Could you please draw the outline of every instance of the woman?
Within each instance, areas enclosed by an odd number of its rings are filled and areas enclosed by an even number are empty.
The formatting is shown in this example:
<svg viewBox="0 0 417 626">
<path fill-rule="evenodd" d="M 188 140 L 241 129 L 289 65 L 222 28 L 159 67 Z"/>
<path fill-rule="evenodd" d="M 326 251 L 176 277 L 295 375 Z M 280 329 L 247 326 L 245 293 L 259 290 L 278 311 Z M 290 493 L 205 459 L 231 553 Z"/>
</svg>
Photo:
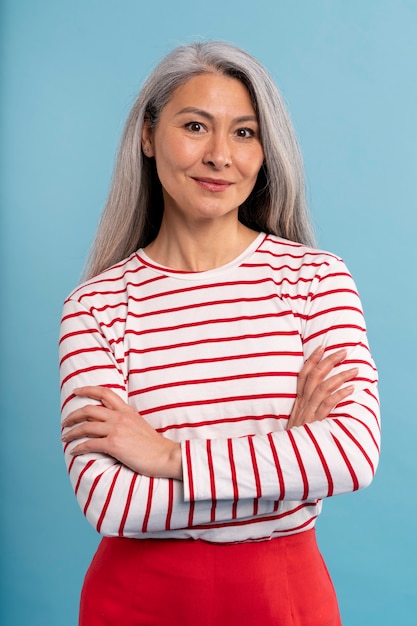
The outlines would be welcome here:
<svg viewBox="0 0 417 626">
<path fill-rule="evenodd" d="M 379 433 L 376 370 L 369 352 L 359 297 L 349 272 L 338 257 L 314 249 L 304 201 L 302 167 L 294 134 L 276 87 L 260 64 L 246 53 L 225 43 L 207 42 L 177 48 L 160 63 L 143 87 L 130 114 L 122 140 L 110 196 L 97 235 L 86 278 L 65 303 L 60 344 L 61 356 L 63 438 L 70 477 L 81 508 L 103 539 L 86 576 L 81 600 L 80 625 L 268 625 L 332 626 L 341 623 L 333 587 L 315 541 L 314 526 L 321 509 L 321 499 L 368 485 L 378 463 Z"/>
</svg>

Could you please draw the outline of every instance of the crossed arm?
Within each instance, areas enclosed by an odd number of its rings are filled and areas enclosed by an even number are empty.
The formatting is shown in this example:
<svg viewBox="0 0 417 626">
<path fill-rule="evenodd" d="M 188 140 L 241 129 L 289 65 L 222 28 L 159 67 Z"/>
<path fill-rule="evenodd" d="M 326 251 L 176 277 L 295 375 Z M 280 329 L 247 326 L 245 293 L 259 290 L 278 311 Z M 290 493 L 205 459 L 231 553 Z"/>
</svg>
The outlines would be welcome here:
<svg viewBox="0 0 417 626">
<path fill-rule="evenodd" d="M 66 443 L 82 439 L 81 443 L 72 448 L 71 455 L 76 456 L 92 453 L 102 453 L 112 457 L 138 474 L 156 478 L 172 478 L 181 481 L 183 476 L 181 444 L 161 435 L 141 416 L 112 390 L 102 386 L 86 386 L 74 390 L 74 395 L 95 401 L 95 404 L 87 403 L 69 414 L 61 425 L 65 431 L 61 440 Z M 345 359 L 347 351 L 341 350 L 323 358 L 324 350 L 320 345 L 311 355 L 300 372 L 297 383 L 297 396 L 288 424 L 288 429 L 325 419 L 335 406 L 352 394 L 354 386 L 345 384 L 354 379 L 358 372 L 357 368 L 347 369 L 331 376 L 331 371 Z"/>
</svg>

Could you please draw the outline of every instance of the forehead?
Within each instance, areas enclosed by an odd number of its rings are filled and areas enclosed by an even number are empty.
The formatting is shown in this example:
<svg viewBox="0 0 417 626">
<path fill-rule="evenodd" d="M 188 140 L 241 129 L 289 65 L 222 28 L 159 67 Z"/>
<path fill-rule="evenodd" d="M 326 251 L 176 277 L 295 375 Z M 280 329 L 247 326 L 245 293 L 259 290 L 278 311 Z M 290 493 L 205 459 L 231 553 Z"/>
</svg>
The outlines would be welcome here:
<svg viewBox="0 0 417 626">
<path fill-rule="evenodd" d="M 255 115 L 255 111 L 248 91 L 245 85 L 239 80 L 233 77 L 213 73 L 197 75 L 175 89 L 163 111 L 169 113 L 174 114 L 184 108 L 189 107 L 193 107 L 224 115 L 228 114 L 232 116 Z"/>
</svg>

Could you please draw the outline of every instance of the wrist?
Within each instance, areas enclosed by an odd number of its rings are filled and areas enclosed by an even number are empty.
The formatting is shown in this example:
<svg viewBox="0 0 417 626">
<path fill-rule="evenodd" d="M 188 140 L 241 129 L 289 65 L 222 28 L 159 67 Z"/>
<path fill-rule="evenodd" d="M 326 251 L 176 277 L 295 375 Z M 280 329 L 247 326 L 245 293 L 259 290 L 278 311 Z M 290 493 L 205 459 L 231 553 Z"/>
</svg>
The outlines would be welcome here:
<svg viewBox="0 0 417 626">
<path fill-rule="evenodd" d="M 169 457 L 169 467 L 170 469 L 169 476 L 174 479 L 181 481 L 183 481 L 183 477 L 182 458 L 181 444 L 177 442 L 172 442 L 172 448 Z"/>
</svg>

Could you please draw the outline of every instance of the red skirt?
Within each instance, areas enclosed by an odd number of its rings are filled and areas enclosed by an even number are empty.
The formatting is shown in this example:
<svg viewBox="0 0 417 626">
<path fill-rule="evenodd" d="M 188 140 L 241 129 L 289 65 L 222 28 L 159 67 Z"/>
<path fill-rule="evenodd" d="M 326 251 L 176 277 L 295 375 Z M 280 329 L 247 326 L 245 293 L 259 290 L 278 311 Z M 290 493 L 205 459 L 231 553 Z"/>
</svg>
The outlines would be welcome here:
<svg viewBox="0 0 417 626">
<path fill-rule="evenodd" d="M 214 544 L 196 540 L 142 540 L 119 538 L 103 538 L 86 575 L 81 597 L 79 626 L 341 626 L 337 601 L 332 583 L 316 542 L 314 529 L 306 532 L 267 541 L 235 544 Z"/>
</svg>

